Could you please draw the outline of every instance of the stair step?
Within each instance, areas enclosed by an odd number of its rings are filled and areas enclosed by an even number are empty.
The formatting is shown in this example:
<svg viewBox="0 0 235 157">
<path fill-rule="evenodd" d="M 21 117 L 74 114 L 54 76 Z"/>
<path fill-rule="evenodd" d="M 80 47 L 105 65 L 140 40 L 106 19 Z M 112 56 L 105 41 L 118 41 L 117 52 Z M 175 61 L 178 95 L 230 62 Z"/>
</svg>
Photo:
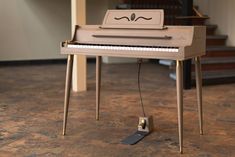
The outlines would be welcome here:
<svg viewBox="0 0 235 157">
<path fill-rule="evenodd" d="M 207 46 L 206 49 L 207 53 L 206 55 L 202 57 L 201 62 L 203 64 L 207 64 L 224 63 L 231 63 L 235 62 L 235 47 L 229 46 Z M 168 66 L 172 66 L 174 65 L 174 61 L 170 60 L 166 60 L 162 59 L 160 61 L 159 59 L 159 64 Z"/>
<path fill-rule="evenodd" d="M 223 71 L 206 71 L 202 72 L 202 76 L 203 80 L 210 79 L 221 79 L 230 78 L 234 78 L 234 83 L 235 81 L 235 70 L 227 70 Z M 175 81 L 176 79 L 176 73 L 170 73 L 170 78 L 174 79 Z M 192 78 L 195 79 L 195 73 L 192 73 Z"/>
<path fill-rule="evenodd" d="M 205 26 L 209 29 L 217 29 L 218 25 L 213 24 L 209 24 Z"/>
<path fill-rule="evenodd" d="M 202 71 L 210 71 L 221 70 L 219 71 L 228 70 L 235 70 L 235 62 L 231 63 L 224 63 L 208 64 L 202 64 Z M 192 65 L 192 71 L 195 71 L 195 66 Z"/>
<path fill-rule="evenodd" d="M 167 66 L 173 66 L 175 64 L 173 60 L 167 60 L 161 59 L 160 61 L 159 59 L 159 64 Z"/>
<path fill-rule="evenodd" d="M 227 39 L 229 37 L 226 35 L 209 35 L 205 38 L 210 39 Z"/>
<path fill-rule="evenodd" d="M 219 46 L 220 44 L 220 46 L 225 45 L 226 41 L 228 37 L 227 35 L 210 35 L 206 37 L 206 42 L 207 46 L 217 46 L 215 45 Z"/>
<path fill-rule="evenodd" d="M 210 18 L 207 16 L 199 17 L 201 16 L 177 16 L 176 18 L 175 16 L 177 24 L 183 24 L 181 23 L 189 20 L 191 20 L 193 26 L 194 25 L 204 25 L 206 20 Z"/>
<path fill-rule="evenodd" d="M 207 71 L 224 70 L 235 70 L 235 57 L 217 57 L 215 58 L 202 58 L 201 61 L 202 67 L 202 71 Z M 163 63 L 162 65 L 168 66 L 172 69 L 175 69 L 175 62 L 173 61 L 167 60 L 164 65 Z M 194 60 L 192 60 L 192 71 L 195 71 Z M 159 64 L 161 64 L 160 61 Z"/>
<path fill-rule="evenodd" d="M 224 51 L 234 51 L 235 53 L 235 47 L 229 46 L 207 46 L 206 49 L 206 51 L 221 51 L 219 52 Z"/>
<path fill-rule="evenodd" d="M 118 4 L 116 8 L 119 9 L 130 9 L 131 7 L 131 5 L 129 4 L 124 3 L 122 4 Z"/>
<path fill-rule="evenodd" d="M 173 72 L 169 74 L 169 77 L 174 80 L 176 80 L 176 74 L 177 73 Z"/>
<path fill-rule="evenodd" d="M 235 57 L 235 47 L 227 46 L 207 46 L 206 51 L 207 51 L 205 56 L 203 56 L 207 58 L 210 57 Z"/>
<path fill-rule="evenodd" d="M 201 64 L 216 64 L 231 63 L 235 63 L 235 57 L 221 57 L 211 58 L 203 57 L 201 60 Z"/>
<path fill-rule="evenodd" d="M 214 35 L 216 30 L 218 26 L 216 25 L 206 25 L 207 36 L 208 35 Z"/>
<path fill-rule="evenodd" d="M 202 67 L 202 71 L 206 71 L 221 70 L 235 70 L 235 57 L 219 57 L 213 58 L 215 57 L 210 58 L 204 57 L 201 60 Z M 192 71 L 195 71 L 195 67 L 196 66 L 192 65 Z"/>
<path fill-rule="evenodd" d="M 217 79 L 224 78 L 235 77 L 235 70 L 227 70 L 225 71 L 210 71 L 202 72 L 202 75 L 203 79 Z M 195 75 L 194 73 L 193 76 Z"/>
</svg>

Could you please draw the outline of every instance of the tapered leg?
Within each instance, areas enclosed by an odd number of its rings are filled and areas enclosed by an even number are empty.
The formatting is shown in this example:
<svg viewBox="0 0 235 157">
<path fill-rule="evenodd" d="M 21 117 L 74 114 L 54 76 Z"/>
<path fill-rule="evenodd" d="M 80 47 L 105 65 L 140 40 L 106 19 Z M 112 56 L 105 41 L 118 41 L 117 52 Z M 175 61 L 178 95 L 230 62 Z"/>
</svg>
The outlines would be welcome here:
<svg viewBox="0 0 235 157">
<path fill-rule="evenodd" d="M 99 120 L 99 116 L 100 102 L 100 95 L 101 79 L 101 68 L 102 62 L 101 64 L 102 60 L 101 62 L 102 57 L 101 56 L 97 56 L 96 59 L 96 120 Z"/>
<path fill-rule="evenodd" d="M 69 101 L 70 97 L 71 84 L 72 80 L 72 76 L 73 60 L 74 55 L 73 57 L 73 55 L 69 55 L 67 61 L 67 68 L 66 75 L 65 90 L 64 105 L 64 112 L 63 127 L 63 135 L 67 134 L 66 133 L 67 118 L 68 114 Z"/>
<path fill-rule="evenodd" d="M 179 137 L 179 141 L 180 153 L 183 153 L 183 62 L 181 61 L 177 61 L 176 70 L 177 79 L 176 77 L 177 94 L 177 99 L 178 115 L 178 127 Z"/>
<path fill-rule="evenodd" d="M 200 133 L 202 136 L 203 132 L 203 117 L 202 113 L 203 115 L 202 110 L 202 77 L 201 68 L 200 57 L 196 57 L 195 60 L 195 67 L 196 79 L 196 83 L 197 97 L 198 107 L 199 121 Z"/>
</svg>

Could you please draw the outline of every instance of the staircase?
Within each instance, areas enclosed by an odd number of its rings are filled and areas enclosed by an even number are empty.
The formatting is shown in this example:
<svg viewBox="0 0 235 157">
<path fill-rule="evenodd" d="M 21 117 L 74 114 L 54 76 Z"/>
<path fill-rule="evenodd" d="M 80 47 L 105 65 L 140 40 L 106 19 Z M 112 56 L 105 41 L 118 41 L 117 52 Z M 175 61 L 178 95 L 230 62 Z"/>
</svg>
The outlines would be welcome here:
<svg viewBox="0 0 235 157">
<path fill-rule="evenodd" d="M 219 27 L 216 25 L 206 25 L 207 29 L 206 48 L 206 55 L 202 57 L 201 61 L 202 65 L 202 71 L 203 83 L 208 84 L 215 84 L 228 83 L 235 82 L 235 47 L 227 46 L 226 43 L 227 38 L 228 40 L 228 35 L 220 35 L 216 34 L 216 29 Z M 165 65 L 169 66 L 172 71 L 172 73 L 170 73 L 170 77 L 174 79 L 176 78 L 175 76 L 175 72 L 174 67 L 175 63 L 171 61 L 164 60 L 160 60 L 159 63 Z M 192 77 L 194 80 L 194 64 L 192 61 Z M 202 19 L 200 23 L 205 24 L 206 19 Z M 198 21 L 197 23 L 193 23 L 194 25 L 198 25 Z"/>
<path fill-rule="evenodd" d="M 220 83 L 235 82 L 235 47 L 226 46 L 226 40 L 228 39 L 228 35 L 222 35 L 216 34 L 217 25 L 206 25 L 206 20 L 210 18 L 209 17 L 201 13 L 198 6 L 193 6 L 193 16 L 181 16 L 182 6 L 182 0 L 137 0 L 139 1 L 133 0 L 122 0 L 122 3 L 116 7 L 119 9 L 164 9 L 165 14 L 164 25 L 181 25 L 190 20 L 193 25 L 205 25 L 207 28 L 206 51 L 206 55 L 202 57 L 202 70 L 203 82 L 208 84 L 211 83 Z M 159 64 L 165 65 L 170 67 L 171 71 L 170 76 L 171 78 L 175 79 L 175 62 L 168 60 L 158 60 Z M 192 78 L 194 78 L 194 64 L 192 61 Z"/>
</svg>

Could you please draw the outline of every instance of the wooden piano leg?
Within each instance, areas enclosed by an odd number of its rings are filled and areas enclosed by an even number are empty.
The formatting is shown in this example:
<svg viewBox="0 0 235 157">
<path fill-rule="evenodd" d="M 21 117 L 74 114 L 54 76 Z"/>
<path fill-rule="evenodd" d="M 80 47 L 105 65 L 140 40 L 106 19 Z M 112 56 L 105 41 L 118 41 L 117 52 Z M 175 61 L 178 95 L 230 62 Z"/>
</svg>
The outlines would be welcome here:
<svg viewBox="0 0 235 157">
<path fill-rule="evenodd" d="M 73 61 L 74 55 L 68 55 L 67 64 L 66 76 L 65 89 L 64 105 L 64 112 L 63 127 L 63 135 L 67 134 L 66 133 L 66 129 L 67 121 L 68 113 L 69 103 L 70 95 L 72 75 L 73 63 Z"/>
<path fill-rule="evenodd" d="M 196 82 L 197 98 L 198 107 L 199 121 L 200 133 L 202 136 L 203 132 L 203 117 L 202 113 L 203 115 L 202 110 L 202 79 L 201 66 L 200 57 L 196 57 L 195 60 L 195 68 L 196 78 Z"/>
<path fill-rule="evenodd" d="M 99 116 L 100 102 L 100 95 L 101 79 L 101 70 L 102 60 L 101 62 L 102 57 L 101 56 L 97 56 L 96 59 L 96 120 L 99 120 Z"/>
<path fill-rule="evenodd" d="M 177 99 L 178 115 L 178 127 L 179 137 L 179 141 L 180 153 L 183 153 L 183 61 L 177 61 L 176 70 L 177 79 L 176 77 L 177 94 Z"/>
</svg>

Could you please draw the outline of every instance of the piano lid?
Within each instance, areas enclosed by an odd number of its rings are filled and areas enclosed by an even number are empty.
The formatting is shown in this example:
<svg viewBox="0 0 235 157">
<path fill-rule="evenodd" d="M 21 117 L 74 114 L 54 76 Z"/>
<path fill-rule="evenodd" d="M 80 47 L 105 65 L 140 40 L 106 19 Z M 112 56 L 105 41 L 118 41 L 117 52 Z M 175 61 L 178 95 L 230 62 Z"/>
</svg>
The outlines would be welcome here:
<svg viewBox="0 0 235 157">
<path fill-rule="evenodd" d="M 161 9 L 157 9 L 153 10 L 109 10 L 107 11 L 104 19 L 101 28 L 111 28 L 138 29 L 164 29 L 164 11 Z"/>
</svg>

